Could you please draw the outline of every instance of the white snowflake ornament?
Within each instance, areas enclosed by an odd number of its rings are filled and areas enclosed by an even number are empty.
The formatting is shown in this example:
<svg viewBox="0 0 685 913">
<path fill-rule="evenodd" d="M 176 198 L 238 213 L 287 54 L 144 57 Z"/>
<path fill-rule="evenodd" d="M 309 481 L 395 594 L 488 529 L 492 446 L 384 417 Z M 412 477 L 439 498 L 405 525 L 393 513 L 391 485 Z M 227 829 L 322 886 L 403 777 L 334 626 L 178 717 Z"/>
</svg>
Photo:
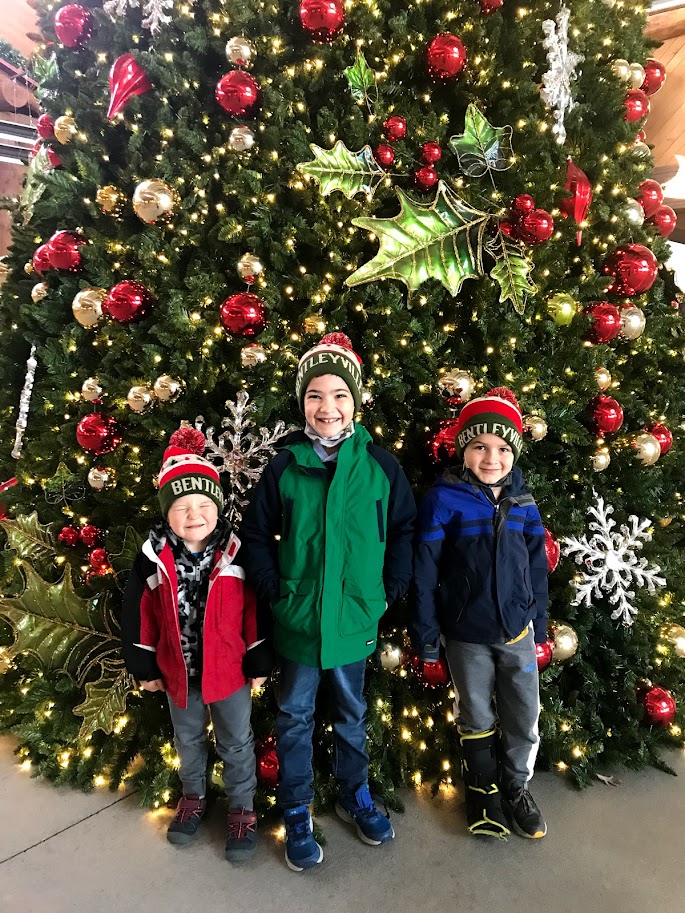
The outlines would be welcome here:
<svg viewBox="0 0 685 913">
<path fill-rule="evenodd" d="M 140 25 L 145 28 L 149 28 L 152 34 L 156 35 L 161 31 L 161 27 L 171 22 L 172 17 L 164 11 L 173 9 L 173 0 L 143 0 L 143 13 L 145 17 Z M 103 4 L 103 10 L 114 19 L 122 19 L 126 14 L 128 9 L 134 9 L 141 6 L 141 0 L 107 0 Z"/>
<path fill-rule="evenodd" d="M 549 108 L 555 108 L 555 122 L 554 128 L 559 143 L 565 142 L 566 132 L 564 121 L 566 113 L 576 106 L 571 91 L 571 80 L 577 78 L 576 68 L 583 61 L 584 57 L 571 51 L 569 47 L 568 30 L 570 11 L 563 5 L 555 20 L 544 20 L 542 24 L 544 35 L 543 45 L 547 51 L 547 57 L 549 68 L 542 78 L 543 85 L 540 92 L 543 103 Z"/>
<path fill-rule="evenodd" d="M 647 587 L 649 594 L 655 593 L 657 586 L 666 586 L 666 580 L 658 575 L 659 565 L 650 566 L 644 557 L 638 559 L 635 552 L 653 537 L 649 531 L 652 521 L 631 515 L 628 520 L 629 526 L 623 525 L 616 531 L 612 531 L 616 524 L 610 516 L 613 512 L 613 507 L 607 504 L 593 491 L 597 504 L 588 508 L 588 513 L 597 518 L 589 523 L 589 528 L 594 534 L 590 536 L 568 537 L 561 540 L 562 552 L 565 556 L 574 555 L 576 563 L 586 567 L 579 581 L 575 581 L 576 597 L 573 604 L 591 606 L 593 596 L 599 599 L 609 593 L 609 602 L 616 607 L 611 615 L 612 619 L 621 619 L 624 625 L 631 626 L 638 611 L 632 603 L 636 592 L 629 586 Z"/>
</svg>

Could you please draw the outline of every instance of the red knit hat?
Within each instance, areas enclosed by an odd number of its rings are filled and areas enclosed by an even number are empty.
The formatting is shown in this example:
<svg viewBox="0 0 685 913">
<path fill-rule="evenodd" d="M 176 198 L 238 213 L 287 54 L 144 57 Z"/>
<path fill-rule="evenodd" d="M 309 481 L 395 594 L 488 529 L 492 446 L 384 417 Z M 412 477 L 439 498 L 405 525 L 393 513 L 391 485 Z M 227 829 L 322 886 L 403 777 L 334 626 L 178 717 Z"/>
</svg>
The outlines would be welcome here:
<svg viewBox="0 0 685 913">
<path fill-rule="evenodd" d="M 523 431 L 521 410 L 513 392 L 503 386 L 491 390 L 483 396 L 471 400 L 463 406 L 458 418 L 455 446 L 458 453 L 462 453 L 469 441 L 482 434 L 490 433 L 502 438 L 512 447 L 515 462 L 518 458 L 523 445 Z"/>
<path fill-rule="evenodd" d="M 330 374 L 342 377 L 352 393 L 356 411 L 361 407 L 362 385 L 361 358 L 354 352 L 351 341 L 344 333 L 338 332 L 325 335 L 318 344 L 303 355 L 299 362 L 296 381 L 296 395 L 301 409 L 303 409 L 304 395 L 311 380 L 315 377 Z"/>
<path fill-rule="evenodd" d="M 223 509 L 224 497 L 217 468 L 202 456 L 206 443 L 204 435 L 198 430 L 188 426 L 179 429 L 171 435 L 158 480 L 159 489 L 158 493 L 163 515 L 166 516 L 174 500 L 188 494 L 196 493 L 205 495 L 215 503 L 220 514 Z"/>
</svg>

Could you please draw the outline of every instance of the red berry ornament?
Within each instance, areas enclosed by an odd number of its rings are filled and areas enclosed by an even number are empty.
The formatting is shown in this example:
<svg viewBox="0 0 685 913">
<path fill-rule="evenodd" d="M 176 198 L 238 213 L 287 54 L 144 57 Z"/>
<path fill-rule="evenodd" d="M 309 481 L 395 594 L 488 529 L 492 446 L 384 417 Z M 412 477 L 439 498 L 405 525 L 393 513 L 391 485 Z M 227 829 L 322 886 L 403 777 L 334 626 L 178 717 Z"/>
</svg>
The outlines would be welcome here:
<svg viewBox="0 0 685 913">
<path fill-rule="evenodd" d="M 543 243 L 549 239 L 554 231 L 554 222 L 552 217 L 549 213 L 542 209 L 536 209 L 526 214 L 516 225 L 516 237 L 525 243 L 532 245 Z"/>
<path fill-rule="evenodd" d="M 608 302 L 600 302 L 589 306 L 584 309 L 584 314 L 592 320 L 592 325 L 586 337 L 588 341 L 597 344 L 607 343 L 616 337 L 621 330 L 622 326 L 620 311 L 616 306 Z"/>
<path fill-rule="evenodd" d="M 548 638 L 545 642 L 535 644 L 536 653 L 537 667 L 539 671 L 543 671 L 551 662 L 555 643 L 553 639 Z"/>
<path fill-rule="evenodd" d="M 312 40 L 327 43 L 333 41 L 342 30 L 345 20 L 345 12 L 342 0 L 302 0 L 299 7 L 299 16 L 303 29 Z"/>
<path fill-rule="evenodd" d="M 93 18 L 91 12 L 80 5 L 70 4 L 59 9 L 55 16 L 54 22 L 55 32 L 58 39 L 63 46 L 69 48 L 83 47 L 92 35 L 93 27 Z"/>
<path fill-rule="evenodd" d="M 644 210 L 646 218 L 650 218 L 657 212 L 663 201 L 663 191 L 662 187 L 657 181 L 650 179 L 645 179 L 638 187 L 639 193 L 637 200 Z"/>
<path fill-rule="evenodd" d="M 110 289 L 106 298 L 102 304 L 102 310 L 105 316 L 122 324 L 126 324 L 143 319 L 148 313 L 154 304 L 154 300 L 149 290 L 139 282 L 131 280 L 124 280 Z"/>
<path fill-rule="evenodd" d="M 458 417 L 453 417 L 448 419 L 442 420 L 439 424 L 438 430 L 429 441 L 429 451 L 434 461 L 440 462 L 446 459 L 452 459 L 455 454 L 455 445 L 458 423 Z"/>
<path fill-rule="evenodd" d="M 80 537 L 78 529 L 72 526 L 65 526 L 60 531 L 57 537 L 59 542 L 70 548 L 74 547 L 78 544 Z"/>
<path fill-rule="evenodd" d="M 224 329 L 233 335 L 249 338 L 256 337 L 265 329 L 267 321 L 267 312 L 263 301 L 256 295 L 246 292 L 240 292 L 229 297 L 222 305 L 220 311 L 220 321 Z"/>
<path fill-rule="evenodd" d="M 425 142 L 421 148 L 421 155 L 422 159 L 426 164 L 433 165 L 440 161 L 442 154 L 442 150 L 439 144 L 435 142 Z"/>
<path fill-rule="evenodd" d="M 45 113 L 38 118 L 37 125 L 37 134 L 43 139 L 47 139 L 54 136 L 54 123 L 49 114 Z"/>
<path fill-rule="evenodd" d="M 56 231 L 46 243 L 49 261 L 53 268 L 69 272 L 76 272 L 82 267 L 82 258 L 79 250 L 80 246 L 86 243 L 85 239 L 74 232 L 66 231 Z"/>
<path fill-rule="evenodd" d="M 635 122 L 647 117 L 650 111 L 650 104 L 649 99 L 646 93 L 640 89 L 630 89 L 627 93 L 624 103 L 625 110 L 624 119 L 628 122 Z"/>
<path fill-rule="evenodd" d="M 654 436 L 658 442 L 660 447 L 661 455 L 665 455 L 671 449 L 673 442 L 673 436 L 669 428 L 662 423 L 655 423 L 645 427 L 645 432 L 646 432 Z"/>
<path fill-rule="evenodd" d="M 250 118 L 256 114 L 261 101 L 261 93 L 258 83 L 249 73 L 241 70 L 234 70 L 222 77 L 216 86 L 215 95 L 217 101 L 224 111 L 236 117 Z"/>
<path fill-rule="evenodd" d="M 443 33 L 436 36 L 431 42 L 427 51 L 427 64 L 429 76 L 434 80 L 444 81 L 454 78 L 460 74 L 466 65 L 467 57 L 466 50 L 461 40 L 456 36 L 449 33 Z"/>
<path fill-rule="evenodd" d="M 426 191 L 430 190 L 437 182 L 439 178 L 435 168 L 431 165 L 425 165 L 417 170 L 414 175 L 415 181 L 418 187 L 423 190 Z"/>
<path fill-rule="evenodd" d="M 82 527 L 79 532 L 80 541 L 88 548 L 92 548 L 101 544 L 104 540 L 104 532 L 99 528 L 91 524 L 89 524 Z"/>
<path fill-rule="evenodd" d="M 499 222 L 499 229 L 505 236 L 510 237 L 515 237 L 515 226 L 510 220 L 504 219 Z"/>
<path fill-rule="evenodd" d="M 32 260 L 33 266 L 37 273 L 40 275 L 52 269 L 49 257 L 47 242 L 38 247 L 34 253 Z"/>
<path fill-rule="evenodd" d="M 644 66 L 645 74 L 645 78 L 640 88 L 649 96 L 657 92 L 664 84 L 666 77 L 666 69 L 664 65 L 657 60 L 651 58 L 646 61 Z"/>
<path fill-rule="evenodd" d="M 533 197 L 529 194 L 519 194 L 512 202 L 511 206 L 512 214 L 516 217 L 522 217 L 535 210 L 535 202 Z"/>
<path fill-rule="evenodd" d="M 604 274 L 614 277 L 608 291 L 614 294 L 624 296 L 633 296 L 648 291 L 656 280 L 658 269 L 658 263 L 653 253 L 643 245 L 635 244 L 627 244 L 618 248 L 605 260 L 602 270 Z"/>
<path fill-rule="evenodd" d="M 404 117 L 398 115 L 394 115 L 387 118 L 383 124 L 385 134 L 389 142 L 395 142 L 404 138 L 407 131 L 407 123 Z"/>
<path fill-rule="evenodd" d="M 113 417 L 99 413 L 91 413 L 80 420 L 76 429 L 76 437 L 79 444 L 84 450 L 94 453 L 99 456 L 111 453 L 121 442 L 123 438 L 119 425 Z"/>
<path fill-rule="evenodd" d="M 676 712 L 676 702 L 671 693 L 667 690 L 661 687 L 653 686 L 646 691 L 642 697 L 645 710 L 645 720 L 651 725 L 669 726 L 672 723 Z"/>
<path fill-rule="evenodd" d="M 381 144 L 374 150 L 374 157 L 376 160 L 382 167 L 387 168 L 392 166 L 395 160 L 395 153 L 392 147 L 386 144 Z"/>
<path fill-rule="evenodd" d="M 502 7 L 504 0 L 480 0 L 480 5 L 481 9 L 484 14 L 490 14 Z"/>
<path fill-rule="evenodd" d="M 668 236 L 674 231 L 677 226 L 677 216 L 675 212 L 670 206 L 662 205 L 657 210 L 651 220 L 658 230 L 660 235 L 664 237 Z"/>
<path fill-rule="evenodd" d="M 548 573 L 553 573 L 557 567 L 560 559 L 560 546 L 557 538 L 546 528 L 544 529 L 545 539 L 545 551 L 547 559 Z"/>
<path fill-rule="evenodd" d="M 89 563 L 91 567 L 97 570 L 102 570 L 109 567 L 109 558 L 105 548 L 98 547 L 92 550 L 89 556 Z"/>
<path fill-rule="evenodd" d="M 603 394 L 600 394 L 593 399 L 590 404 L 590 417 L 591 425 L 595 433 L 604 434 L 609 434 L 614 433 L 619 430 L 623 422 L 623 410 L 619 403 L 614 399 Z"/>
</svg>

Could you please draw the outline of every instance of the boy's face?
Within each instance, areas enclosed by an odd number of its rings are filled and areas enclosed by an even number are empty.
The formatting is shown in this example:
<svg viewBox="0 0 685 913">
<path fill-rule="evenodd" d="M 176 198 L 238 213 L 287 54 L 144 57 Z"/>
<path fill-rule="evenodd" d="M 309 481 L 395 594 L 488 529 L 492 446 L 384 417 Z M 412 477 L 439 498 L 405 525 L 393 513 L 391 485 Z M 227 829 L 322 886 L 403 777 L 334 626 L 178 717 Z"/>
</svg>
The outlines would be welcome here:
<svg viewBox="0 0 685 913">
<path fill-rule="evenodd" d="M 184 495 L 173 501 L 167 515 L 167 520 L 172 530 L 184 543 L 191 552 L 202 552 L 217 525 L 218 517 L 218 509 L 216 503 L 205 495 L 198 493 Z"/>
<path fill-rule="evenodd" d="M 482 483 L 493 484 L 506 476 L 512 469 L 514 462 L 514 454 L 510 445 L 502 438 L 494 434 L 486 433 L 473 438 L 466 446 L 463 453 L 465 464 Z"/>
<path fill-rule="evenodd" d="M 312 379 L 307 387 L 304 398 L 304 411 L 305 417 L 310 426 L 322 437 L 333 437 L 343 430 L 353 419 L 355 410 L 353 397 L 349 388 L 343 379 L 337 375 L 327 374 Z"/>
</svg>

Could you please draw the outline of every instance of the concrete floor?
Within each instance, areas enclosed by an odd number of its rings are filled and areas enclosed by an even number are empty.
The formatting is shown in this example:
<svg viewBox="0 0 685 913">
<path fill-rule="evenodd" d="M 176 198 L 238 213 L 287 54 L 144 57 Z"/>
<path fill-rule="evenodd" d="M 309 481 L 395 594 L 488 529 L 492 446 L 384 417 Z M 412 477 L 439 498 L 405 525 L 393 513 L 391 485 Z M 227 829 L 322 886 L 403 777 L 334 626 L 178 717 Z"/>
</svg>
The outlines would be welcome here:
<svg viewBox="0 0 685 913">
<path fill-rule="evenodd" d="M 255 859 L 241 868 L 223 860 L 223 807 L 217 806 L 196 844 L 179 850 L 164 839 L 171 811 L 146 812 L 137 805 L 137 796 L 100 789 L 89 795 L 30 779 L 15 763 L 10 738 L 0 738 L 0 902 L 2 913 L 238 913 L 351 913 L 525 913 L 683 913 L 682 881 L 685 840 L 685 754 L 673 754 L 670 759 L 682 778 L 676 779 L 654 770 L 638 773 L 623 772 L 619 789 L 598 784 L 578 794 L 555 775 L 543 773 L 535 777 L 533 793 L 548 819 L 549 834 L 537 843 L 512 836 L 507 843 L 473 838 L 466 833 L 457 791 L 431 798 L 428 790 L 406 793 L 406 813 L 393 817 L 397 838 L 379 849 L 359 843 L 353 831 L 332 815 L 319 818 L 327 840 L 324 863 L 315 870 L 300 875 L 289 871 L 283 861 L 283 845 L 272 828 L 263 831 Z"/>
</svg>

